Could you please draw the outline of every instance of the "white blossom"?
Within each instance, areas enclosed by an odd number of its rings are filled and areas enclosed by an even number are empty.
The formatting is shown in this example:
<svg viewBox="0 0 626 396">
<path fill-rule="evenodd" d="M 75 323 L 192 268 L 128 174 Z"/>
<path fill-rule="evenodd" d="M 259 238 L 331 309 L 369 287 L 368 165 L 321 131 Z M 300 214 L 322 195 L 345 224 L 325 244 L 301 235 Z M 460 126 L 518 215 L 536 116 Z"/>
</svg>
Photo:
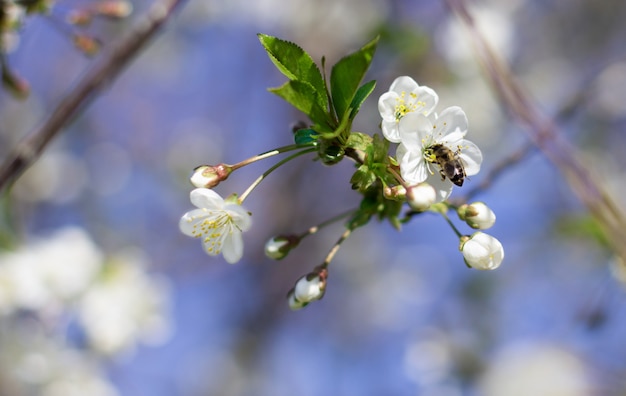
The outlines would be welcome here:
<svg viewBox="0 0 626 396">
<path fill-rule="evenodd" d="M 198 208 L 185 213 L 180 220 L 179 225 L 181 232 L 189 236 L 201 239 L 206 253 L 213 256 L 223 253 L 225 260 L 229 263 L 234 263 L 240 260 L 243 254 L 243 244 L 242 233 L 251 227 L 251 216 L 241 205 L 226 201 L 214 191 L 206 188 L 198 188 L 191 191 L 190 195 L 191 203 Z"/>
<path fill-rule="evenodd" d="M 60 308 L 65 302 L 74 299 L 87 289 L 96 277 L 101 268 L 103 257 L 102 252 L 98 249 L 83 229 L 72 227 L 59 230 L 45 239 L 36 240 L 10 253 L 6 253 L 0 256 L 0 312 L 8 313 L 15 309 L 24 309 L 37 310 L 45 308 Z"/>
<path fill-rule="evenodd" d="M 492 270 L 498 268 L 503 260 L 504 256 L 504 250 L 502 245 L 499 240 L 492 236 L 479 231 L 473 234 L 468 240 L 462 242 L 460 247 L 465 261 L 467 265 L 473 268 L 483 270 Z"/>
<path fill-rule="evenodd" d="M 421 114 L 411 113 L 403 117 L 399 123 L 399 128 L 401 143 L 398 147 L 396 153 L 397 160 L 400 166 L 401 175 L 407 183 L 414 185 L 425 181 L 434 186 L 441 196 L 447 196 L 452 189 L 452 183 L 448 178 L 442 179 L 439 166 L 432 156 L 432 147 L 436 145 L 442 145 L 449 149 L 453 155 L 459 159 L 462 165 L 466 176 L 476 175 L 479 171 L 482 161 L 482 154 L 479 148 L 471 141 L 464 139 L 468 129 L 468 123 L 466 115 L 460 107 L 448 107 L 439 116 L 435 115 L 428 117 Z M 438 178 L 443 183 L 435 183 Z"/>
<path fill-rule="evenodd" d="M 411 78 L 407 76 L 402 76 L 395 79 L 391 86 L 389 91 L 385 93 L 379 98 L 378 107 L 382 120 L 381 126 L 383 134 L 387 140 L 397 143 L 401 141 L 400 133 L 398 128 L 400 120 L 409 113 L 421 114 L 425 116 L 429 116 L 436 106 L 438 101 L 438 96 L 435 91 L 428 87 L 424 86 L 420 86 Z"/>
<path fill-rule="evenodd" d="M 169 327 L 166 315 L 168 304 L 168 288 L 162 279 L 147 274 L 143 267 L 143 260 L 137 256 L 127 255 L 108 262 L 98 281 L 85 294 L 81 299 L 78 306 L 79 319 L 85 331 L 89 343 L 95 350 L 108 355 L 131 350 L 137 342 L 158 343 L 164 340 L 169 334 Z"/>
</svg>

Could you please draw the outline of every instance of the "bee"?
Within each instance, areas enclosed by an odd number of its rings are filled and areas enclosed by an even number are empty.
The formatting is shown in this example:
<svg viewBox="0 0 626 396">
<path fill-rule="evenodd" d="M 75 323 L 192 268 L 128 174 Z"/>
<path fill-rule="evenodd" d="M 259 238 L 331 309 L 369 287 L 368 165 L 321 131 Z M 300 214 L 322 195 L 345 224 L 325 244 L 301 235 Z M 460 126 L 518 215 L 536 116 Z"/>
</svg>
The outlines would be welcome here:
<svg viewBox="0 0 626 396">
<path fill-rule="evenodd" d="M 429 148 L 428 162 L 435 163 L 439 166 L 442 179 L 449 178 L 451 182 L 458 186 L 462 186 L 466 175 L 463 163 L 459 156 L 461 150 L 454 151 L 442 144 L 435 144 Z"/>
</svg>

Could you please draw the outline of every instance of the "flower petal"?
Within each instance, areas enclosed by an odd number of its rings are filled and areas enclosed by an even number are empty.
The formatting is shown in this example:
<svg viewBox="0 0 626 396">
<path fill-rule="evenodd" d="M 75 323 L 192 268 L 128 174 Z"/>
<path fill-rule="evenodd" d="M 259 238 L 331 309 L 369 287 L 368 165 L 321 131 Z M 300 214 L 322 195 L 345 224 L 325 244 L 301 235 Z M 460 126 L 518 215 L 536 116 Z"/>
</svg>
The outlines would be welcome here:
<svg viewBox="0 0 626 396">
<path fill-rule="evenodd" d="M 433 123 L 434 132 L 433 133 L 435 140 L 444 144 L 453 150 L 456 142 L 464 137 L 468 129 L 468 120 L 463 110 L 459 106 L 454 106 L 445 109 L 437 118 Z"/>
<path fill-rule="evenodd" d="M 480 170 L 483 159 L 481 151 L 474 143 L 468 140 L 463 139 L 459 143 L 461 150 L 459 156 L 463 163 L 466 175 L 471 176 L 477 174 Z"/>
<path fill-rule="evenodd" d="M 390 121 L 383 120 L 381 124 L 381 128 L 384 136 L 387 140 L 394 143 L 398 143 L 401 141 L 399 131 L 398 125 L 398 121 L 394 120 Z"/>
<path fill-rule="evenodd" d="M 193 205 L 199 208 L 216 209 L 222 209 L 224 205 L 224 200 L 219 194 L 214 191 L 210 189 L 202 188 L 196 188 L 190 192 L 190 200 Z"/>
<path fill-rule="evenodd" d="M 419 152 L 408 150 L 406 146 L 401 142 L 396 151 L 396 155 L 400 168 L 402 178 L 410 185 L 414 185 L 423 182 L 427 178 L 429 173 L 427 167 L 427 165 L 420 150 Z"/>
<path fill-rule="evenodd" d="M 428 143 L 429 137 L 433 127 L 431 121 L 424 115 L 417 113 L 409 113 L 400 120 L 399 125 L 399 131 L 401 142 L 410 151 L 414 151 L 421 156 L 423 147 Z"/>
<path fill-rule="evenodd" d="M 181 218 L 179 222 L 179 228 L 182 233 L 188 236 L 195 237 L 199 237 L 199 235 L 196 231 L 197 227 L 194 226 L 202 219 L 206 217 L 210 213 L 203 209 L 194 209 L 184 214 Z"/>
<path fill-rule="evenodd" d="M 384 121 L 388 121 L 389 122 L 394 121 L 395 123 L 396 119 L 395 109 L 398 99 L 398 94 L 395 92 L 386 92 L 380 96 L 378 104 L 378 109 L 380 114 Z"/>
<path fill-rule="evenodd" d="M 224 209 L 228 212 L 232 219 L 234 223 L 240 231 L 247 231 L 251 226 L 252 222 L 250 213 L 244 208 L 240 205 L 236 204 L 226 204 Z"/>
<path fill-rule="evenodd" d="M 434 90 L 426 86 L 421 86 L 415 90 L 417 107 L 418 111 L 423 114 L 427 116 L 431 114 L 435 108 L 438 102 L 438 96 Z"/>
<path fill-rule="evenodd" d="M 426 181 L 429 184 L 435 189 L 437 197 L 434 203 L 442 202 L 449 197 L 452 191 L 453 187 L 453 183 L 447 178 L 443 180 L 438 172 L 432 175 L 428 174 Z"/>
<path fill-rule="evenodd" d="M 408 76 L 401 76 L 396 78 L 393 82 L 390 87 L 390 91 L 395 92 L 399 94 L 404 91 L 405 92 L 412 92 L 418 88 L 419 86 L 415 80 Z"/>
<path fill-rule="evenodd" d="M 233 264 L 237 262 L 242 258 L 243 254 L 243 248 L 244 248 L 242 235 L 240 231 L 234 228 L 233 228 L 228 236 L 224 239 L 222 249 L 222 253 L 225 259 L 228 263 Z"/>
</svg>

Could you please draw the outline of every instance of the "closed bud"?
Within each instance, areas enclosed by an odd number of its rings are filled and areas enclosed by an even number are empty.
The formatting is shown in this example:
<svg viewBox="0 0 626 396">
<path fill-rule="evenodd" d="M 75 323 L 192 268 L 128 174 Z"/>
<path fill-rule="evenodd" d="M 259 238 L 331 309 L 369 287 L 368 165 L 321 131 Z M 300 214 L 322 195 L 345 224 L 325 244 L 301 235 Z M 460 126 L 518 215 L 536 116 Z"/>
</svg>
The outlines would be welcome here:
<svg viewBox="0 0 626 396">
<path fill-rule="evenodd" d="M 295 288 L 292 288 L 289 292 L 287 296 L 288 302 L 288 304 L 291 310 L 298 310 L 304 308 L 309 303 L 305 303 L 300 301 L 295 298 Z"/>
<path fill-rule="evenodd" d="M 459 207 L 457 211 L 459 218 L 467 223 L 471 227 L 475 229 L 480 229 L 482 230 L 487 229 L 493 226 L 496 220 L 495 214 L 487 205 L 482 202 L 475 202 L 469 205 L 465 204 Z"/>
<path fill-rule="evenodd" d="M 391 200 L 402 201 L 406 199 L 407 190 L 401 185 L 395 185 L 397 186 L 389 187 L 384 187 L 383 192 L 384 197 Z"/>
<path fill-rule="evenodd" d="M 503 247 L 499 240 L 490 235 L 478 231 L 470 236 L 465 236 L 461 238 L 460 244 L 460 248 L 467 266 L 473 268 L 481 270 L 492 270 L 498 268 L 503 260 L 504 256 L 504 252 Z"/>
<path fill-rule="evenodd" d="M 190 181 L 192 185 L 198 188 L 212 188 L 218 185 L 222 181 L 226 180 L 232 171 L 232 167 L 224 164 L 220 164 L 216 166 L 204 165 L 196 167 L 193 171 L 190 177 Z"/>
<path fill-rule="evenodd" d="M 432 204 L 434 204 L 437 198 L 437 194 L 435 190 L 432 186 L 427 183 L 419 183 L 418 185 L 412 186 L 408 188 L 406 196 L 409 206 L 414 210 L 420 212 L 427 210 Z"/>
<path fill-rule="evenodd" d="M 300 240 L 299 236 L 292 235 L 287 236 L 278 236 L 274 237 L 267 241 L 265 248 L 265 252 L 266 256 L 272 259 L 277 260 L 283 259 L 294 248 L 299 244 Z"/>
<path fill-rule="evenodd" d="M 324 296 L 328 271 L 326 267 L 322 265 L 320 265 L 311 272 L 304 276 L 298 279 L 295 285 L 289 292 L 287 296 L 289 305 L 292 310 L 297 310 L 303 308 L 311 302 L 320 299 Z"/>
</svg>

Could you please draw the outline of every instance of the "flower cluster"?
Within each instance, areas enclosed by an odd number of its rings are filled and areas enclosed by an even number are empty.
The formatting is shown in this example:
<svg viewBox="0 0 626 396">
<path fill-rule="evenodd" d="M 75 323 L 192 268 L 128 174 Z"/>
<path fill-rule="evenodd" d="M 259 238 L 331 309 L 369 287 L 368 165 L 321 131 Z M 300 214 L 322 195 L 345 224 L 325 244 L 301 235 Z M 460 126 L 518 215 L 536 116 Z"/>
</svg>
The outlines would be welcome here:
<svg viewBox="0 0 626 396">
<path fill-rule="evenodd" d="M 433 203 L 440 202 L 448 198 L 454 185 L 462 186 L 465 177 L 474 175 L 479 172 L 482 161 L 481 151 L 475 144 L 464 138 L 468 130 L 468 120 L 461 107 L 448 107 L 439 114 L 433 112 L 439 99 L 435 91 L 428 87 L 420 86 L 410 77 L 404 76 L 396 79 L 392 84 L 389 91 L 380 97 L 378 106 L 382 119 L 382 132 L 386 139 L 394 143 L 399 143 L 396 152 L 396 159 L 399 164 L 402 178 L 408 185 L 413 186 L 426 182 L 434 188 L 436 193 Z M 433 195 L 430 191 L 424 191 L 427 196 Z"/>
<path fill-rule="evenodd" d="M 446 108 L 439 114 L 433 112 L 439 100 L 437 93 L 429 87 L 421 86 L 407 75 L 395 79 L 388 91 L 379 98 L 378 107 L 382 120 L 381 126 L 383 134 L 390 142 L 399 143 L 396 152 L 396 160 L 399 165 L 401 178 L 406 185 L 406 195 L 409 206 L 417 212 L 425 211 L 435 204 L 446 200 L 451 193 L 454 185 L 462 186 L 465 178 L 479 173 L 482 162 L 482 153 L 476 145 L 465 138 L 468 131 L 468 120 L 463 110 L 455 106 Z M 462 235 L 455 229 L 460 238 L 460 249 L 467 265 L 473 268 L 488 270 L 497 268 L 503 260 L 504 252 L 501 243 L 493 237 L 478 231 L 470 236 Z M 495 213 L 483 202 L 477 202 L 470 205 L 465 204 L 457 208 L 458 217 L 474 229 L 489 229 L 495 222 Z M 446 207 L 434 209 L 438 211 L 445 211 Z"/>
<path fill-rule="evenodd" d="M 332 69 L 330 80 L 323 76 L 308 54 L 294 44 L 271 36 L 259 35 L 261 42 L 277 67 L 289 80 L 285 85 L 270 90 L 307 114 L 311 121 L 310 125 L 300 123 L 294 129 L 294 144 L 278 148 L 234 164 L 202 165 L 195 168 L 189 180 L 196 189 L 191 191 L 191 202 L 196 208 L 184 214 L 179 223 L 180 230 L 186 235 L 201 239 L 205 252 L 212 256 L 222 254 L 228 263 L 238 262 L 243 256 L 242 233 L 251 227 L 251 214 L 242 207 L 244 200 L 261 181 L 280 166 L 301 155 L 312 154 L 325 165 L 333 165 L 348 157 L 357 167 L 350 181 L 351 187 L 362 195 L 362 200 L 355 209 L 335 216 L 299 234 L 285 234 L 270 239 L 265 246 L 266 257 L 280 261 L 297 247 L 302 239 L 337 221 L 345 221 L 345 231 L 331 249 L 321 264 L 297 280 L 288 294 L 289 308 L 296 310 L 322 298 L 326 290 L 329 265 L 342 244 L 356 228 L 365 226 L 372 219 L 387 220 L 397 229 L 421 213 L 430 212 L 442 215 L 459 238 L 459 246 L 465 263 L 472 268 L 490 270 L 498 267 L 504 258 L 503 247 L 497 239 L 480 231 L 468 236 L 460 232 L 446 214 L 452 209 L 473 229 L 486 230 L 495 224 L 495 214 L 485 203 L 453 204 L 448 199 L 455 185 L 461 188 L 468 177 L 476 175 L 480 170 L 483 158 L 480 149 L 466 137 L 468 130 L 468 118 L 459 106 L 448 107 L 439 113 L 434 112 L 440 99 L 434 89 L 419 84 L 407 76 L 398 77 L 378 101 L 383 137 L 351 131 L 351 124 L 362 103 L 374 89 L 375 80 L 358 86 L 358 79 L 363 77 L 376 47 L 376 39 L 341 60 Z M 225 200 L 212 189 L 227 179 L 235 170 L 263 159 L 292 151 L 296 152 L 269 168 L 240 196 L 234 194 Z M 397 144 L 394 156 L 389 154 L 392 144 Z M 406 203 L 409 209 L 402 218 L 402 209 Z M 330 90 L 325 81 L 330 81 Z"/>
</svg>

